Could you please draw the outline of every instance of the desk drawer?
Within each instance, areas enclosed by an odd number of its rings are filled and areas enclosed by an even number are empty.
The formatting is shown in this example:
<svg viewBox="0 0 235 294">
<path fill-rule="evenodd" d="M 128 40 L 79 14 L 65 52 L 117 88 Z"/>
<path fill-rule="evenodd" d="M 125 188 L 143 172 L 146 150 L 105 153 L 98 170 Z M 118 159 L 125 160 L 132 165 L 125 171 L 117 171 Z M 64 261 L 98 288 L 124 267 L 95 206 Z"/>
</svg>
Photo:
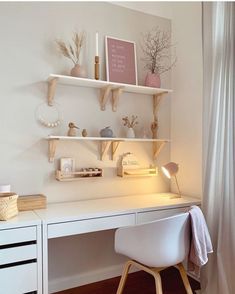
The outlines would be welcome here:
<svg viewBox="0 0 235 294">
<path fill-rule="evenodd" d="M 0 246 L 10 244 L 12 244 L 24 242 L 36 240 L 37 235 L 36 234 L 36 227 L 23 227 L 25 228 L 21 228 L 2 230 L 0 232 Z"/>
<path fill-rule="evenodd" d="M 85 233 L 110 229 L 126 226 L 135 224 L 135 214 L 127 214 L 125 215 L 119 215 L 107 217 L 98 218 L 83 220 L 67 222 L 66 223 L 52 224 L 48 225 L 48 238 L 53 238 L 66 236 Z"/>
<path fill-rule="evenodd" d="M 169 209 L 163 210 L 159 210 L 143 212 L 137 213 L 137 224 L 139 224 L 156 220 L 163 218 L 172 216 L 177 214 L 186 212 L 188 208 L 186 207 L 180 207 L 182 208 Z"/>
<path fill-rule="evenodd" d="M 22 261 L 36 259 L 37 257 L 37 249 L 36 244 L 32 244 L 32 245 L 21 246 L 15 247 L 10 248 L 0 249 L 0 265 L 8 264 L 17 262 Z"/>
<path fill-rule="evenodd" d="M 0 293 L 3 294 L 21 294 L 30 292 L 35 291 L 37 291 L 38 287 L 37 286 L 37 263 L 36 262 L 12 267 L 0 269 Z"/>
</svg>

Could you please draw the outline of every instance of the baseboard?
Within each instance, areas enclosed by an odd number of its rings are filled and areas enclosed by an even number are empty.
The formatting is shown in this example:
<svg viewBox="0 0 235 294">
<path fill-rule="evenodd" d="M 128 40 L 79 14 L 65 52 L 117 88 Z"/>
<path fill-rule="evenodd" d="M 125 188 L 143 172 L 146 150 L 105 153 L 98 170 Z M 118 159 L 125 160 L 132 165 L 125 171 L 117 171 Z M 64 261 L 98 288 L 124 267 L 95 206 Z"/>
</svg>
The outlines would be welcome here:
<svg viewBox="0 0 235 294">
<path fill-rule="evenodd" d="M 99 269 L 94 271 L 91 271 L 72 276 L 63 277 L 58 279 L 50 280 L 49 283 L 49 293 L 53 293 L 67 289 L 78 287 L 83 285 L 100 281 L 118 276 L 120 276 L 123 268 L 123 264 L 121 264 Z M 138 271 L 136 269 L 132 267 L 129 272 L 134 272 Z"/>
</svg>

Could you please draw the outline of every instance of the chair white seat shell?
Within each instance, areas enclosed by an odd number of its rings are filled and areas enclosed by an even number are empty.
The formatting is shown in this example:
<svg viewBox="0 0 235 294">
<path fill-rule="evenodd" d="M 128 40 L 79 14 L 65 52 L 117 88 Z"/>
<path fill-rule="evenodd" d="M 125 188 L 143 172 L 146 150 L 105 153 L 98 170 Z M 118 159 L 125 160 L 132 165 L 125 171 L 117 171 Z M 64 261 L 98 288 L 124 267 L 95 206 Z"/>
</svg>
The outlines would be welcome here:
<svg viewBox="0 0 235 294">
<path fill-rule="evenodd" d="M 181 262 L 188 256 L 190 241 L 190 222 L 189 213 L 183 213 L 170 217 L 139 225 L 121 228 L 117 229 L 115 236 L 115 251 L 128 257 L 131 259 L 126 264 L 119 286 L 117 293 L 122 293 L 129 269 L 131 265 L 137 266 L 139 269 L 147 271 L 155 277 L 157 293 L 161 294 L 162 292 L 161 280 L 159 272 L 167 267 L 177 265 L 179 270 L 188 294 L 193 294 L 185 271 Z"/>
</svg>

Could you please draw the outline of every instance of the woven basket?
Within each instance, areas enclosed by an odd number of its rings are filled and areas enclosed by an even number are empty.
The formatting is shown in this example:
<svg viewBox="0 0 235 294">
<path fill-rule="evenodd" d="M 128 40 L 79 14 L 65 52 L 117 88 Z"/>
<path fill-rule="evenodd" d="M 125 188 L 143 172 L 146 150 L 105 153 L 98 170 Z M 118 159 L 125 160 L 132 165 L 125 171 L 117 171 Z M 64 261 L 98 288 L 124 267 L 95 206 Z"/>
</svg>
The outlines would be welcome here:
<svg viewBox="0 0 235 294">
<path fill-rule="evenodd" d="M 7 220 L 17 215 L 18 213 L 17 201 L 18 195 L 17 195 L 14 193 L 0 193 L 0 220 Z"/>
</svg>

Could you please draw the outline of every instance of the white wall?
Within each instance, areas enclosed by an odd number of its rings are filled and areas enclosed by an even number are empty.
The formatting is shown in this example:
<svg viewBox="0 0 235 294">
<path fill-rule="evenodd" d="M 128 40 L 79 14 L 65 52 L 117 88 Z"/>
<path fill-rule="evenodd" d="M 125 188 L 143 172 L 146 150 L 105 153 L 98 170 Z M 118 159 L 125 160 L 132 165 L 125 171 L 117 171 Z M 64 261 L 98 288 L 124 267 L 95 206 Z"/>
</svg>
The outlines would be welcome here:
<svg viewBox="0 0 235 294">
<path fill-rule="evenodd" d="M 147 128 L 150 136 L 150 125 L 152 121 L 152 100 L 150 96 L 123 94 L 116 113 L 112 113 L 110 103 L 105 112 L 100 111 L 97 90 L 59 85 L 56 92 L 56 101 L 60 106 L 64 120 L 62 126 L 56 129 L 46 129 L 37 122 L 35 114 L 38 105 L 46 101 L 47 89 L 46 79 L 50 73 L 68 73 L 72 65 L 69 61 L 59 55 L 54 42 L 56 38 L 70 39 L 75 28 L 87 31 L 87 42 L 82 54 L 83 65 L 87 68 L 89 77 L 93 77 L 95 31 L 99 30 L 102 71 L 101 76 L 105 79 L 104 54 L 104 36 L 108 35 L 135 41 L 139 44 L 141 33 L 157 24 L 163 29 L 170 29 L 170 20 L 152 16 L 107 3 L 48 3 L 0 3 L 1 66 L 0 111 L 1 156 L 0 175 L 0 183 L 11 183 L 13 191 L 19 194 L 27 194 L 44 193 L 48 198 L 48 202 L 55 202 L 142 193 L 163 192 L 169 190 L 169 183 L 161 174 L 156 178 L 121 179 L 116 176 L 116 161 L 112 162 L 107 157 L 102 163 L 99 159 L 97 143 L 62 142 L 57 148 L 55 164 L 48 163 L 46 137 L 50 134 L 66 135 L 68 121 L 74 121 L 81 129 L 86 128 L 90 136 L 97 136 L 101 128 L 111 125 L 117 137 L 124 134 L 121 118 L 126 115 L 137 114 L 139 118 L 139 125 L 136 131 L 139 137 L 143 128 Z M 51 286 L 55 290 L 100 278 L 106 275 L 116 275 L 120 273 L 120 268 L 115 266 L 124 260 L 113 253 L 113 231 L 71 238 L 51 241 L 49 245 L 50 253 L 50 275 Z M 76 160 L 77 168 L 96 166 L 104 168 L 104 178 L 65 183 L 55 181 L 54 174 L 59 157 L 73 156 Z M 129 151 L 134 152 L 144 167 L 152 163 L 152 144 L 121 144 L 117 156 Z M 166 96 L 162 104 L 159 118 L 160 126 L 159 137 L 170 138 L 170 97 Z M 170 160 L 170 147 L 166 146 L 157 160 L 158 166 Z M 137 46 L 139 84 L 142 84 L 145 75 L 141 61 L 141 52 Z M 166 75 L 161 82 L 163 87 L 170 88 L 170 77 Z M 92 255 L 97 251 L 103 258 L 97 261 Z"/>
<path fill-rule="evenodd" d="M 179 183 L 183 194 L 192 196 L 201 197 L 202 193 L 202 89 L 203 85 L 202 76 L 202 41 L 201 6 L 201 2 L 182 3 L 175 3 L 173 7 L 172 29 L 173 41 L 176 43 L 178 60 L 177 65 L 172 72 L 172 86 L 174 93 L 171 104 L 171 160 L 180 163 L 180 171 L 178 175 Z M 172 184 L 172 188 L 175 192 L 175 185 Z"/>
<path fill-rule="evenodd" d="M 120 2 L 117 4 L 130 8 L 167 18 L 172 19 L 172 37 L 173 41 L 176 45 L 176 53 L 178 60 L 176 66 L 172 71 L 172 87 L 173 91 L 171 103 L 171 160 L 180 164 L 180 169 L 178 179 L 182 194 L 201 197 L 202 193 L 202 82 L 202 47 L 201 2 Z M 171 183 L 172 190 L 176 192 L 176 187 L 174 182 Z"/>
<path fill-rule="evenodd" d="M 98 92 L 93 89 L 79 89 L 72 87 L 59 86 L 56 93 L 56 102 L 60 104 L 64 120 L 61 127 L 51 130 L 39 125 L 35 117 L 35 111 L 41 103 L 46 101 L 47 89 L 46 79 L 50 73 L 68 73 L 72 65 L 69 61 L 59 55 L 54 42 L 56 38 L 70 39 L 75 28 L 84 29 L 87 33 L 87 41 L 82 56 L 83 64 L 87 69 L 89 77 L 93 77 L 93 67 L 95 31 L 99 30 L 102 72 L 100 77 L 105 78 L 104 71 L 104 35 L 110 35 L 129 40 L 133 40 L 139 43 L 141 32 L 151 28 L 156 22 L 163 28 L 169 28 L 170 21 L 143 14 L 106 3 L 82 3 L 1 3 L 0 33 L 2 38 L 1 59 L 2 82 L 1 93 L 1 123 L 0 130 L 2 139 L 1 150 L 4 157 L 1 162 L 0 171 L 0 183 L 9 182 L 13 190 L 20 194 L 46 193 L 49 202 L 83 199 L 140 193 L 148 193 L 168 190 L 168 183 L 160 177 L 153 179 L 124 180 L 116 177 L 116 162 L 112 162 L 107 158 L 103 163 L 98 160 L 97 143 L 60 143 L 57 151 L 56 159 L 63 156 L 75 156 L 78 168 L 94 165 L 105 168 L 105 177 L 96 181 L 92 179 L 92 186 L 85 181 L 66 183 L 60 183 L 55 180 L 54 171 L 58 164 L 57 159 L 54 164 L 48 163 L 47 156 L 47 144 L 44 138 L 49 134 L 66 134 L 68 121 L 74 121 L 81 129 L 86 128 L 89 135 L 97 136 L 101 128 L 111 125 L 116 136 L 123 135 L 124 131 L 121 118 L 126 115 L 137 114 L 139 118 L 139 125 L 137 129 L 137 136 L 141 136 L 142 128 L 146 128 L 150 136 L 150 125 L 152 121 L 152 98 L 140 95 L 122 94 L 117 112 L 113 114 L 109 103 L 106 112 L 100 111 L 98 101 Z M 152 146 L 148 144 L 126 144 L 122 144 L 118 155 L 131 151 L 135 152 L 144 166 L 152 163 Z M 170 134 L 170 100 L 169 95 L 163 102 L 161 107 L 159 136 L 168 138 Z M 139 45 L 137 48 L 139 83 L 143 83 L 144 74 Z M 169 146 L 167 146 L 159 158 L 158 163 L 169 161 Z M 169 78 L 163 79 L 163 87 L 169 87 Z"/>
<path fill-rule="evenodd" d="M 96 165 L 105 168 L 105 178 L 88 182 L 58 183 L 54 178 L 54 171 L 57 165 L 48 163 L 47 158 L 47 144 L 43 138 L 50 134 L 66 134 L 68 121 L 74 121 L 82 128 L 87 128 L 90 135 L 96 135 L 101 128 L 108 125 L 112 126 L 116 134 L 122 134 L 121 117 L 127 114 L 137 114 L 144 127 L 150 126 L 152 118 L 152 102 L 150 98 L 126 94 L 122 96 L 117 113 L 113 114 L 109 104 L 106 112 L 100 112 L 96 90 L 82 89 L 59 86 L 55 97 L 63 111 L 64 123 L 58 130 L 45 129 L 36 122 L 35 113 L 37 106 L 45 100 L 47 88 L 46 80 L 49 73 L 63 73 L 69 71 L 71 64 L 56 52 L 54 41 L 56 37 L 67 39 L 76 27 L 87 31 L 87 44 L 83 54 L 83 63 L 87 68 L 89 76 L 93 76 L 94 33 L 98 30 L 102 39 L 106 34 L 138 42 L 140 33 L 156 24 L 163 28 L 171 26 L 169 20 L 152 16 L 106 3 L 89 3 L 0 3 L 1 66 L 0 113 L 0 132 L 1 136 L 0 147 L 2 155 L 0 169 L 0 183 L 11 183 L 12 189 L 20 194 L 45 193 L 48 197 L 49 202 L 63 201 L 139 193 L 148 193 L 168 190 L 169 184 L 161 175 L 155 179 L 124 180 L 116 177 L 116 163 L 106 159 L 103 163 L 98 160 L 97 146 L 93 143 L 86 144 L 70 143 L 63 143 L 59 146 L 56 158 L 63 156 L 74 156 L 77 162 L 77 167 Z M 178 61 L 172 73 L 172 83 L 174 94 L 163 101 L 160 113 L 160 137 L 171 137 L 171 160 L 180 162 L 179 182 L 183 193 L 190 195 L 201 195 L 201 104 L 202 100 L 201 19 L 200 3 L 143 2 L 122 4 L 138 10 L 172 19 L 173 40 L 176 40 Z M 110 276 L 117 274 L 119 268 L 115 266 L 123 261 L 113 254 L 113 230 L 97 234 L 50 241 L 50 274 L 51 284 L 56 290 L 65 286 L 75 286 L 76 282 L 80 283 L 104 277 L 110 270 Z M 119 152 L 134 151 L 144 165 L 151 163 L 151 145 L 122 145 Z M 163 151 L 157 161 L 158 166 L 170 160 L 170 150 L 168 145 Z M 140 51 L 136 51 L 139 57 L 138 67 L 139 81 L 143 82 L 144 75 L 140 58 Z M 97 263 L 92 253 L 103 252 L 104 245 L 105 254 L 100 255 L 105 258 Z M 163 87 L 171 87 L 170 77 L 163 77 Z M 101 44 L 101 60 L 104 60 L 104 48 Z M 104 63 L 101 76 L 104 77 Z M 136 132 L 141 135 L 141 127 Z M 60 268 L 60 260 L 65 266 Z M 83 277 L 78 281 L 78 273 Z M 83 248 L 87 248 L 84 255 Z M 74 252 L 68 256 L 67 252 Z M 84 265 L 84 271 L 80 270 Z"/>
</svg>

